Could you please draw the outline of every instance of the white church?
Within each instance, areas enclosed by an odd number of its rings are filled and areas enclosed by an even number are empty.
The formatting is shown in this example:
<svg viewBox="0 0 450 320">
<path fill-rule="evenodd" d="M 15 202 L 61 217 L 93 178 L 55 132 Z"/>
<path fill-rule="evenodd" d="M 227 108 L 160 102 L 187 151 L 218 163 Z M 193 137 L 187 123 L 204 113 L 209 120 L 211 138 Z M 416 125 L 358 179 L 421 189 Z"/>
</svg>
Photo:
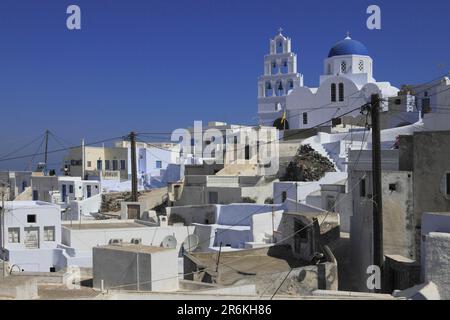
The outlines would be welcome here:
<svg viewBox="0 0 450 320">
<path fill-rule="evenodd" d="M 351 39 L 349 35 L 343 40 L 336 43 L 330 50 L 324 61 L 324 71 L 320 77 L 319 88 L 310 88 L 303 85 L 303 75 L 297 72 L 297 55 L 291 51 L 291 39 L 284 36 L 280 27 L 279 33 L 270 41 L 270 53 L 264 57 L 264 74 L 258 80 L 258 116 L 260 125 L 272 125 L 280 129 L 304 129 L 311 128 L 338 117 L 369 102 L 372 94 L 378 93 L 381 98 L 396 96 L 399 90 L 388 82 L 377 82 L 373 77 L 373 61 L 367 49 L 361 42 Z M 349 116 L 355 116 L 360 115 L 360 109 L 350 112 Z M 281 121 L 284 113 L 287 121 Z M 322 125 L 329 126 L 332 122 Z"/>
</svg>

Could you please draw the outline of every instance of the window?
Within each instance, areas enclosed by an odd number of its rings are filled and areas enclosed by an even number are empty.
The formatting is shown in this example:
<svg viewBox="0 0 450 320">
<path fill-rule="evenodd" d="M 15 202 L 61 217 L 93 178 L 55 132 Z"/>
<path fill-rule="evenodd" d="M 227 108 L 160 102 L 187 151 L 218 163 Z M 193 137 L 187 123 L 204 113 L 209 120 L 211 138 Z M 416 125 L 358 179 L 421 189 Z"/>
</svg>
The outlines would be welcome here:
<svg viewBox="0 0 450 320">
<path fill-rule="evenodd" d="M 38 190 L 33 190 L 32 196 L 32 200 L 35 201 L 37 201 L 39 197 L 38 196 Z"/>
<path fill-rule="evenodd" d="M 33 215 L 27 215 L 27 223 L 36 223 L 36 215 L 32 214 Z"/>
<path fill-rule="evenodd" d="M 342 101 L 340 102 L 344 101 L 344 85 L 343 83 L 339 83 L 339 101 Z"/>
<path fill-rule="evenodd" d="M 53 226 L 44 226 L 44 241 L 55 241 L 55 227 Z"/>
<path fill-rule="evenodd" d="M 360 184 L 360 197 L 366 197 L 366 186 L 365 179 L 361 179 Z"/>
<path fill-rule="evenodd" d="M 97 170 L 101 171 L 102 169 L 102 160 L 97 160 Z"/>
<path fill-rule="evenodd" d="M 269 97 L 273 95 L 273 93 L 272 86 L 270 82 L 266 82 L 265 85 L 265 97 Z"/>
<path fill-rule="evenodd" d="M 74 186 L 73 185 L 69 185 L 69 193 L 74 193 Z"/>
<path fill-rule="evenodd" d="M 126 168 L 126 161 L 124 160 L 120 160 L 120 170 L 125 170 Z"/>
<path fill-rule="evenodd" d="M 274 60 L 271 64 L 271 74 L 276 74 L 278 71 L 277 64 Z"/>
<path fill-rule="evenodd" d="M 162 168 L 162 161 L 158 160 L 156 162 L 156 168 L 158 169 Z"/>
<path fill-rule="evenodd" d="M 247 145 L 245 147 L 245 160 L 249 160 L 250 158 L 250 147 L 251 146 Z"/>
<path fill-rule="evenodd" d="M 308 115 L 305 111 L 303 114 L 303 123 L 304 125 L 308 124 Z"/>
<path fill-rule="evenodd" d="M 336 84 L 332 83 L 331 86 L 331 101 L 334 102 L 336 101 Z"/>
<path fill-rule="evenodd" d="M 331 73 L 331 64 L 328 64 L 327 69 L 327 74 L 331 75 L 332 71 Z"/>
<path fill-rule="evenodd" d="M 342 124 L 342 118 L 332 118 L 332 126 L 334 127 L 338 125 Z"/>
<path fill-rule="evenodd" d="M 87 161 L 87 167 L 90 168 L 91 166 L 91 161 Z"/>
<path fill-rule="evenodd" d="M 285 202 L 287 198 L 287 193 L 288 192 L 284 191 L 282 193 L 282 202 Z"/>
<path fill-rule="evenodd" d="M 280 104 L 279 102 L 275 104 L 275 111 L 277 111 L 281 110 L 281 102 Z"/>
<path fill-rule="evenodd" d="M 389 191 L 394 192 L 392 191 L 396 191 L 397 187 L 397 184 L 395 183 L 390 183 L 389 186 Z"/>
<path fill-rule="evenodd" d="M 446 173 L 446 194 L 449 195 L 450 195 L 450 173 Z"/>
<path fill-rule="evenodd" d="M 105 160 L 105 170 L 110 170 L 110 160 Z"/>
<path fill-rule="evenodd" d="M 209 192 L 208 195 L 209 200 L 209 204 L 218 204 L 218 192 Z"/>
<path fill-rule="evenodd" d="M 236 136 L 232 137 L 234 138 L 234 144 L 236 145 L 238 142 L 238 137 Z"/>
<path fill-rule="evenodd" d="M 8 242 L 11 243 L 20 243 L 20 228 L 8 228 Z"/>
<path fill-rule="evenodd" d="M 364 62 L 365 61 L 361 60 L 359 62 L 359 71 L 363 72 L 364 70 Z"/>
<path fill-rule="evenodd" d="M 288 73 L 288 61 L 286 60 L 284 60 L 281 65 L 281 69 L 280 67 L 281 73 L 285 74 Z"/>
<path fill-rule="evenodd" d="M 347 65 L 345 61 L 342 61 L 341 64 L 341 73 L 346 73 L 347 69 Z"/>
<path fill-rule="evenodd" d="M 276 49 L 276 53 L 283 53 L 283 44 L 281 40 L 280 40 L 278 41 L 277 42 Z"/>
<path fill-rule="evenodd" d="M 279 81 L 276 86 L 276 96 L 282 96 L 284 93 L 283 85 L 281 81 Z"/>
<path fill-rule="evenodd" d="M 112 163 L 113 171 L 117 171 L 118 169 L 118 160 L 112 160 Z"/>
<path fill-rule="evenodd" d="M 293 80 L 289 80 L 288 83 L 288 89 L 293 89 L 294 88 L 294 84 Z"/>
</svg>

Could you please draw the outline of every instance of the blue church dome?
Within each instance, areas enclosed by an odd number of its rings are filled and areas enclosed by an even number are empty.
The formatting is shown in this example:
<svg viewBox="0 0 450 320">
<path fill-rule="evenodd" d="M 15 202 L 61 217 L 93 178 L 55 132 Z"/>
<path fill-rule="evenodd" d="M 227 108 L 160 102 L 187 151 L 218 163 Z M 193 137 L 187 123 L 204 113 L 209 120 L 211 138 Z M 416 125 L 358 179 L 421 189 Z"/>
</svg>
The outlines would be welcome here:
<svg viewBox="0 0 450 320">
<path fill-rule="evenodd" d="M 353 41 L 350 37 L 346 37 L 344 40 L 340 41 L 333 46 L 330 50 L 328 56 L 328 58 L 335 56 L 346 55 L 369 55 L 367 48 L 361 42 L 354 40 Z"/>
</svg>

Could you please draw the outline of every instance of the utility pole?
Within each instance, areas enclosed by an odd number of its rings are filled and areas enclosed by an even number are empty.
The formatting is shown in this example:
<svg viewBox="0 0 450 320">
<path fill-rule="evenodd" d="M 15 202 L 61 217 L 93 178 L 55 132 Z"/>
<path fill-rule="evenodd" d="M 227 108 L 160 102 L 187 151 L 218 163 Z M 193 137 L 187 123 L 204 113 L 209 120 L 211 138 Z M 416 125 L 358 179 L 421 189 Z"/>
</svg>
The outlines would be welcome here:
<svg viewBox="0 0 450 320">
<path fill-rule="evenodd" d="M 45 145 L 44 162 L 46 167 L 47 167 L 48 153 L 48 143 L 49 131 L 48 128 L 45 132 Z"/>
<path fill-rule="evenodd" d="M 136 152 L 136 133 L 132 131 L 129 135 L 129 137 L 131 144 L 131 163 L 132 179 L 131 184 L 132 190 L 132 197 L 131 201 L 133 202 L 137 202 L 138 201 L 137 188 L 137 173 Z"/>
<path fill-rule="evenodd" d="M 84 137 L 81 142 L 81 146 L 82 160 L 81 166 L 82 168 L 81 174 L 82 176 L 82 180 L 86 179 L 85 178 L 85 144 Z"/>
<path fill-rule="evenodd" d="M 218 280 L 218 273 L 220 258 L 222 246 L 222 242 L 220 242 L 219 253 L 218 251 L 218 256 L 216 264 L 216 268 L 217 278 Z"/>
<path fill-rule="evenodd" d="M 272 243 L 275 243 L 275 237 L 274 222 L 274 208 L 272 204 Z"/>
<path fill-rule="evenodd" d="M 4 189 L 4 185 L 2 185 L 1 198 L 2 196 L 1 215 L 1 223 L 2 243 L 2 277 L 4 281 L 6 275 L 6 271 L 5 254 L 6 253 L 5 246 L 5 229 L 4 224 L 5 226 L 5 217 L 4 198 L 5 193 Z"/>
<path fill-rule="evenodd" d="M 140 289 L 140 277 L 139 260 L 139 251 L 137 251 L 136 254 L 136 266 L 137 282 L 137 290 L 139 293 Z"/>
<path fill-rule="evenodd" d="M 372 134 L 372 155 L 373 195 L 373 263 L 381 268 L 381 283 L 383 283 L 383 264 L 384 260 L 383 247 L 383 224 L 382 201 L 381 169 L 381 158 L 380 127 L 379 119 L 380 105 L 380 98 L 378 94 L 373 94 L 371 97 L 371 112 Z"/>
</svg>

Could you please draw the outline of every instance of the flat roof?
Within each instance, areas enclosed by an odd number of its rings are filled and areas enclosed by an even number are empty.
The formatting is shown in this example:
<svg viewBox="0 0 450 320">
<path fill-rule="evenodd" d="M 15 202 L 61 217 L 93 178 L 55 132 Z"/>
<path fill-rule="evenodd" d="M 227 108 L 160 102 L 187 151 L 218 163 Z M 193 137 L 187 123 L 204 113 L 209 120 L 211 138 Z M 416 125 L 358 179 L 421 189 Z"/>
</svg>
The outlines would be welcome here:
<svg viewBox="0 0 450 320">
<path fill-rule="evenodd" d="M 32 206 L 33 207 L 41 207 L 45 206 L 50 207 L 58 207 L 58 205 L 52 203 L 41 201 L 6 201 L 5 204 L 5 208 L 8 209 L 18 209 Z"/>
<path fill-rule="evenodd" d="M 76 221 L 75 220 L 72 224 L 64 223 L 62 226 L 72 230 L 92 230 L 111 229 L 115 229 L 138 228 L 143 228 L 148 226 L 141 224 L 135 222 L 131 222 L 97 223 L 81 223 L 81 224 Z"/>
<path fill-rule="evenodd" d="M 288 271 L 292 268 L 298 268 L 308 265 L 308 263 L 295 258 L 290 253 L 290 249 L 280 256 L 271 256 L 268 252 L 273 251 L 275 247 L 263 248 L 221 252 L 220 259 L 220 263 L 218 268 L 219 276 L 216 282 L 222 285 L 230 285 L 239 280 L 249 277 L 259 277 L 273 273 L 279 273 Z M 189 253 L 189 255 L 199 262 L 209 270 L 215 270 L 217 265 L 217 252 Z"/>
<path fill-rule="evenodd" d="M 171 250 L 175 250 L 171 248 L 169 248 L 152 246 L 137 244 L 125 243 L 121 243 L 123 244 L 112 244 L 101 246 L 98 248 L 104 249 L 108 249 L 112 250 L 123 251 L 141 253 L 146 253 L 150 254 L 160 252 Z"/>
</svg>

